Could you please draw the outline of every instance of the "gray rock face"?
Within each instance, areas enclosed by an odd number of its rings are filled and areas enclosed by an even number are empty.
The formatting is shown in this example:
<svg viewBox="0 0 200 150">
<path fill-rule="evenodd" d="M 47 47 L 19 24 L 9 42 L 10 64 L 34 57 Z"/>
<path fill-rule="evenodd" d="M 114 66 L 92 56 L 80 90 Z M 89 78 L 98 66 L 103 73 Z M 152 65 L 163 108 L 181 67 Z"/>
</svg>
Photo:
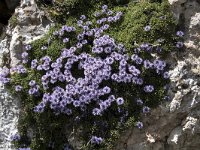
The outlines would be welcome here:
<svg viewBox="0 0 200 150">
<path fill-rule="evenodd" d="M 11 66 L 15 66 L 19 63 L 21 58 L 21 54 L 23 50 L 23 45 L 27 44 L 35 40 L 40 38 L 46 34 L 50 26 L 51 21 L 47 19 L 43 12 L 39 10 L 34 0 L 22 0 L 20 6 L 16 9 L 14 14 L 17 22 L 15 26 L 9 24 L 6 28 L 4 33 L 3 31 L 4 38 L 1 40 L 0 38 L 0 68 L 6 64 Z M 0 85 L 0 150 L 13 150 L 12 146 L 10 142 L 10 136 L 17 132 L 17 126 L 18 118 L 20 107 L 19 99 L 17 99 L 15 95 L 14 98 L 3 85 Z"/>
<path fill-rule="evenodd" d="M 185 40 L 186 50 L 183 52 L 175 52 L 169 56 L 167 61 L 171 64 L 170 75 L 171 83 L 169 91 L 168 91 L 172 101 L 164 103 L 157 108 L 158 109 L 153 110 L 149 116 L 144 116 L 142 121 L 144 122 L 144 127 L 141 131 L 135 128 L 131 129 L 123 135 L 116 145 L 116 150 L 200 150 L 200 81 L 200 2 L 197 0 L 169 0 L 172 9 L 177 20 L 185 32 Z"/>
<path fill-rule="evenodd" d="M 16 99 L 18 98 L 12 96 L 1 83 L 0 85 L 0 149 L 3 150 L 9 150 L 14 149 L 11 144 L 10 141 L 10 136 L 13 134 L 17 133 L 17 123 L 19 115 L 19 107 L 20 109 L 19 99 Z"/>
<path fill-rule="evenodd" d="M 1 51 L 4 51 L 4 49 L 9 49 L 10 63 L 11 66 L 14 66 L 19 63 L 21 58 L 21 54 L 23 50 L 23 45 L 24 45 L 42 37 L 48 30 L 50 26 L 51 21 L 47 19 L 43 12 L 39 10 L 34 0 L 25 0 L 21 2 L 21 6 L 19 7 L 15 10 L 16 22 L 17 25 L 13 28 L 12 25 L 8 25 L 6 32 L 7 37 L 4 39 L 7 39 L 7 43 L 3 50 Z"/>
</svg>

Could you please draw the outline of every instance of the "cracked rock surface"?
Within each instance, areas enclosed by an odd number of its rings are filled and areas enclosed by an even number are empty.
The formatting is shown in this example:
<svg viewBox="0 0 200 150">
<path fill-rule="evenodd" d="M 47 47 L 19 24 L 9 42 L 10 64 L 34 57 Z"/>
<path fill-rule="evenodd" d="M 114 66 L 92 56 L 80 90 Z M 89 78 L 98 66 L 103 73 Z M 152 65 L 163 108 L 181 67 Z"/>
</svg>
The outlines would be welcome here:
<svg viewBox="0 0 200 150">
<path fill-rule="evenodd" d="M 200 150 L 200 0 L 169 0 L 174 15 L 185 33 L 185 44 L 186 48 L 184 51 L 174 52 L 170 54 L 167 60 L 170 65 L 171 63 L 170 73 L 170 77 L 171 83 L 168 91 L 171 101 L 162 104 L 156 109 L 152 110 L 151 114 L 143 117 L 144 128 L 141 131 L 135 128 L 131 129 L 123 135 L 116 145 L 116 150 Z"/>
</svg>

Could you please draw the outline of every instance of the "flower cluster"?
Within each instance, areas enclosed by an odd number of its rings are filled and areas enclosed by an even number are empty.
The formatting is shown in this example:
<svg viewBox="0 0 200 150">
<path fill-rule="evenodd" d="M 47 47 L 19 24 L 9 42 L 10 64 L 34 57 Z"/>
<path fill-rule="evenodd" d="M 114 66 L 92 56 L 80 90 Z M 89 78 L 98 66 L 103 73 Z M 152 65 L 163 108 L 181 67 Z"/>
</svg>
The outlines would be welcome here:
<svg viewBox="0 0 200 150">
<path fill-rule="evenodd" d="M 95 144 L 99 144 L 102 143 L 103 139 L 101 137 L 93 136 L 92 135 L 91 142 L 91 143 Z"/>
<path fill-rule="evenodd" d="M 45 111 L 45 108 L 50 107 L 56 115 L 64 114 L 69 117 L 78 114 L 77 118 L 81 119 L 83 113 L 94 118 L 102 117 L 108 111 L 112 108 L 116 108 L 120 114 L 126 106 L 124 105 L 129 103 L 129 99 L 126 99 L 126 93 L 119 95 L 119 91 L 115 85 L 126 84 L 131 85 L 136 89 L 128 89 L 132 92 L 133 90 L 141 89 L 140 92 L 146 95 L 150 95 L 156 91 L 156 86 L 146 80 L 144 73 L 146 71 L 153 72 L 161 78 L 168 79 L 170 74 L 166 71 L 166 64 L 163 60 L 151 58 L 144 59 L 142 54 L 146 53 L 150 54 L 154 48 L 150 43 L 143 43 L 134 49 L 134 52 L 130 54 L 126 49 L 124 45 L 115 41 L 112 37 L 105 33 L 113 23 L 119 21 L 122 15 L 122 11 L 115 14 L 104 5 L 101 12 L 95 12 L 96 21 L 95 25 L 83 14 L 77 22 L 77 26 L 81 31 L 75 38 L 77 42 L 73 43 L 73 39 L 69 36 L 77 31 L 77 27 L 65 25 L 61 27 L 61 29 L 55 31 L 52 36 L 54 38 L 60 39 L 65 46 L 61 51 L 59 57 L 54 60 L 50 56 L 46 55 L 40 58 L 34 58 L 28 61 L 29 53 L 32 49 L 32 45 L 26 45 L 25 50 L 22 54 L 22 64 L 10 69 L 17 74 L 27 74 L 27 69 L 24 64 L 32 71 L 40 73 L 41 77 L 39 80 L 33 79 L 29 81 L 28 85 L 29 89 L 25 92 L 34 97 L 43 97 L 36 107 L 32 110 L 36 113 L 41 113 Z M 150 112 L 150 108 L 146 104 L 144 99 L 137 97 L 135 100 L 135 104 L 139 106 L 141 113 L 146 114 Z M 0 81 L 5 84 L 10 82 L 9 74 L 10 70 L 8 68 L 4 67 L 0 75 Z M 92 135 L 90 141 L 93 144 L 99 144 L 103 142 L 103 137 Z M 15 86 L 15 92 L 24 91 L 23 86 L 19 84 Z M 126 113 L 118 119 L 121 121 L 129 115 L 129 110 L 125 110 Z M 41 48 L 41 51 L 45 52 L 50 44 L 48 40 L 48 46 L 44 44 Z M 143 126 L 143 122 L 137 122 L 136 125 L 140 130 Z M 143 29 L 147 32 L 151 30 L 151 26 L 148 25 Z M 181 37 L 184 35 L 180 30 L 176 35 Z M 180 42 L 177 42 L 179 48 L 182 46 Z M 78 76 L 74 74 L 73 70 L 76 70 Z M 161 51 L 161 49 L 157 47 L 157 51 Z M 89 45 L 89 49 L 85 50 Z M 130 93 L 133 95 L 136 93 Z"/>
<path fill-rule="evenodd" d="M 0 68 L 0 81 L 1 83 L 6 84 L 10 82 L 10 78 L 8 76 L 10 72 L 8 68 L 6 67 L 2 67 L 4 68 Z"/>
<path fill-rule="evenodd" d="M 19 134 L 15 134 L 10 137 L 11 141 L 19 141 L 21 137 L 20 136 Z"/>
<path fill-rule="evenodd" d="M 19 150 L 32 150 L 29 148 L 18 148 L 20 149 L 16 149 Z"/>
<path fill-rule="evenodd" d="M 178 41 L 176 44 L 177 49 L 178 48 L 182 48 L 184 45 L 182 41 Z M 180 31 L 177 31 L 176 35 L 181 38 L 184 36 L 184 32 Z"/>
</svg>

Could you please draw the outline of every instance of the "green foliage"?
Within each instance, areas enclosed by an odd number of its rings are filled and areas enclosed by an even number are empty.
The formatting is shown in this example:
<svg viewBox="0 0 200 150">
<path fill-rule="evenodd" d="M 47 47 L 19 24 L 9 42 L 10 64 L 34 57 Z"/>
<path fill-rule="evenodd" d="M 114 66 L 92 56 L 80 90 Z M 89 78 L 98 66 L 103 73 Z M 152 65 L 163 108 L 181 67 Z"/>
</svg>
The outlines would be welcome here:
<svg viewBox="0 0 200 150">
<path fill-rule="evenodd" d="M 76 17 L 85 14 L 91 15 L 97 8 L 103 4 L 105 4 L 109 6 L 113 6 L 126 4 L 132 0 L 55 0 L 55 2 L 51 4 L 49 4 L 45 3 L 45 0 L 37 0 L 37 2 L 40 7 L 48 12 L 54 20 L 58 22 L 63 24 L 67 21 L 69 17 Z"/>
<path fill-rule="evenodd" d="M 115 12 L 116 11 L 120 10 L 124 12 L 124 20 L 111 29 L 109 32 L 110 35 L 119 42 L 123 43 L 128 50 L 131 50 L 139 44 L 143 43 L 143 42 L 155 44 L 155 45 L 158 44 L 158 39 L 164 39 L 164 42 L 159 46 L 163 46 L 164 51 L 168 51 L 173 50 L 170 48 L 174 47 L 175 39 L 175 35 L 176 23 L 171 12 L 170 12 L 168 3 L 166 2 L 160 3 L 162 4 L 155 3 L 141 2 L 141 3 L 134 4 L 136 3 L 130 3 L 127 8 L 117 7 L 114 8 Z M 143 28 L 148 25 L 152 26 L 151 27 L 151 31 L 147 32 Z"/>
<path fill-rule="evenodd" d="M 13 27 L 17 25 L 17 19 L 16 15 L 12 15 L 12 16 L 9 20 L 9 24 Z"/>
</svg>

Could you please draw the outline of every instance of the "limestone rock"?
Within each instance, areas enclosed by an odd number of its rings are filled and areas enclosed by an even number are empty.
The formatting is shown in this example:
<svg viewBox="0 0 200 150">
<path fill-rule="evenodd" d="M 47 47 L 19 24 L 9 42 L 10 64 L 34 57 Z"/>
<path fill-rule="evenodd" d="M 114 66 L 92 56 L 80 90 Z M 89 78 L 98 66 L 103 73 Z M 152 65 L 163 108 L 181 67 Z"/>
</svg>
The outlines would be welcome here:
<svg viewBox="0 0 200 150">
<path fill-rule="evenodd" d="M 1 83 L 0 85 L 0 149 L 5 150 L 9 150 L 13 149 L 12 144 L 11 146 L 10 139 L 11 135 L 15 134 L 17 131 L 17 125 L 19 114 L 19 107 L 20 109 L 19 99 L 15 97 L 12 96 L 5 88 Z"/>
<path fill-rule="evenodd" d="M 16 22 L 16 26 L 9 25 L 6 31 L 6 35 L 7 35 L 5 39 L 8 39 L 8 41 L 6 49 L 9 49 L 11 64 L 9 65 L 13 66 L 17 65 L 20 61 L 21 57 L 21 54 L 23 50 L 23 45 L 27 44 L 34 40 L 38 39 L 45 35 L 49 29 L 51 22 L 44 14 L 44 12 L 40 11 L 37 6 L 34 0 L 22 0 L 21 3 L 20 7 L 18 7 L 15 11 Z M 5 49 L 1 50 L 4 51 L 4 50 Z"/>
<path fill-rule="evenodd" d="M 21 54 L 23 51 L 23 45 L 27 44 L 35 40 L 40 38 L 45 35 L 49 29 L 51 22 L 44 14 L 41 10 L 39 10 L 34 0 L 22 0 L 20 7 L 16 8 L 14 14 L 16 18 L 16 25 L 14 26 L 10 24 L 6 27 L 3 40 L 0 39 L 0 68 L 6 64 L 11 66 L 15 66 L 19 63 L 21 58 Z M 19 98 L 13 97 L 3 85 L 0 85 L 0 150 L 13 150 L 12 146 L 10 142 L 10 136 L 17 132 L 17 126 L 18 118 L 20 107 Z M 8 3 L 11 0 L 7 0 Z"/>
<path fill-rule="evenodd" d="M 188 0 L 168 0 L 170 4 L 171 5 L 175 5 L 173 4 L 179 5 L 186 2 Z"/>
<path fill-rule="evenodd" d="M 175 146 L 179 146 L 178 143 L 179 141 L 180 143 L 180 139 L 183 133 L 182 134 L 183 130 L 182 132 L 182 127 L 180 126 L 178 127 L 177 127 L 171 132 L 169 137 L 167 141 L 169 145 L 170 144 Z M 181 147 L 176 147 L 178 149 Z"/>
<path fill-rule="evenodd" d="M 200 67 L 199 69 L 200 63 L 200 4 L 199 0 L 169 0 L 170 5 L 171 3 L 171 8 L 177 21 L 185 32 L 185 42 L 186 50 L 178 53 L 174 52 L 169 57 L 167 61 L 171 64 L 170 71 L 170 79 L 171 81 L 170 86 L 168 94 L 172 100 L 170 102 L 166 102 L 161 105 L 157 108 L 153 110 L 149 116 L 144 116 L 142 120 L 144 124 L 144 128 L 140 130 L 135 128 L 131 129 L 124 134 L 117 143 L 115 149 L 118 150 L 176 150 L 198 150 L 200 147 L 200 116 Z"/>
</svg>

